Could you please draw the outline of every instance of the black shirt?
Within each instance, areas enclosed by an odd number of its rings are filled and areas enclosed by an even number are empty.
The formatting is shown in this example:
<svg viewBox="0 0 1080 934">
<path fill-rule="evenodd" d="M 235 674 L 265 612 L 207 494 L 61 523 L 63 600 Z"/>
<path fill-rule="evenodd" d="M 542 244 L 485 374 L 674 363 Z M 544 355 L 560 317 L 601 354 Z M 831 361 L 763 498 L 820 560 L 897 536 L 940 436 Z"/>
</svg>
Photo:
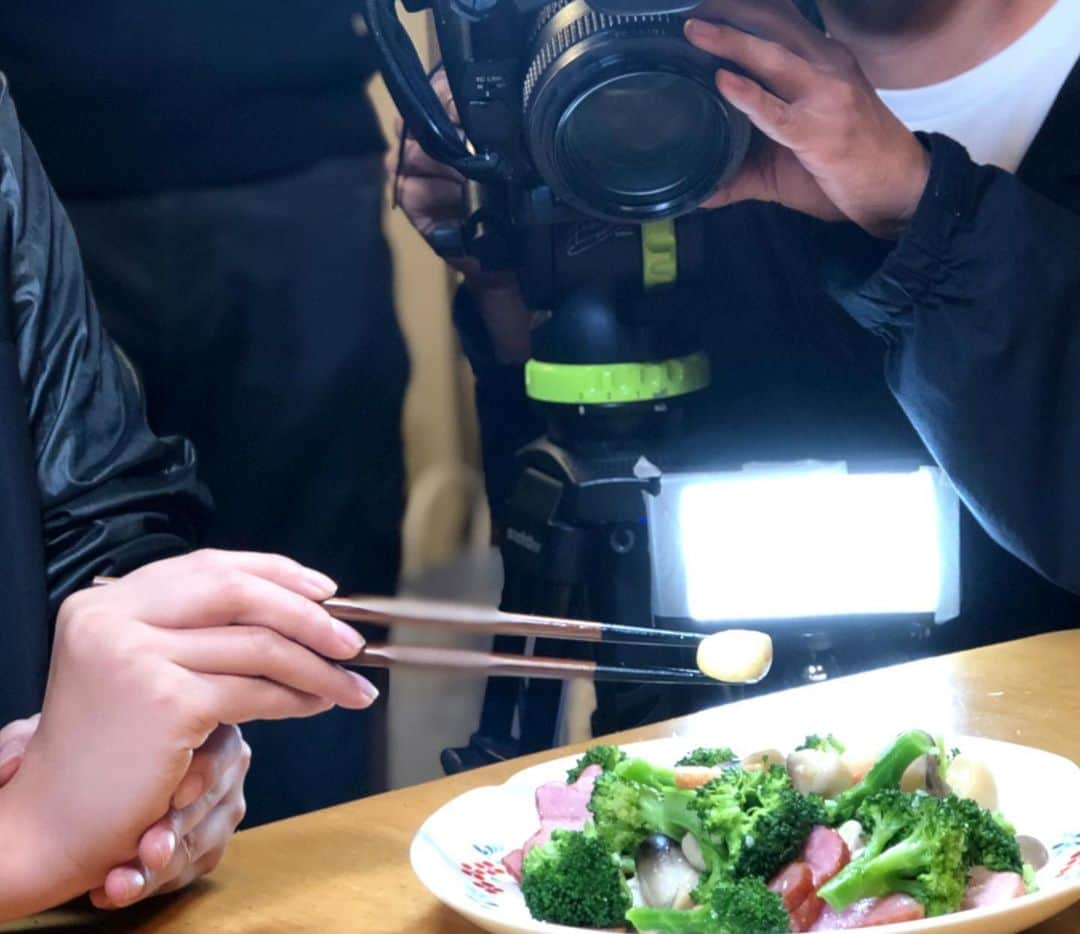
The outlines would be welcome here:
<svg viewBox="0 0 1080 934">
<path fill-rule="evenodd" d="M 328 157 L 366 154 L 382 149 L 383 139 L 363 86 L 375 70 L 375 52 L 359 20 L 360 0 L 172 0 L 5 0 L 0 9 L 0 71 L 6 71 L 24 123 L 61 197 L 123 196 L 179 188 L 224 185 L 292 172 Z"/>
</svg>

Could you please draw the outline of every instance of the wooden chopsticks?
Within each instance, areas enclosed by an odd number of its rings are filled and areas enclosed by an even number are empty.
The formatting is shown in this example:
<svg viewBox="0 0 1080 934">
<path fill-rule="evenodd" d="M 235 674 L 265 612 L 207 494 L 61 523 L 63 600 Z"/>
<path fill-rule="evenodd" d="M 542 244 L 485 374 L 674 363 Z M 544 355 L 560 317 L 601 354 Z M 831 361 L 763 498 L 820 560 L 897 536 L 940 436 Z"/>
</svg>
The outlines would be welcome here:
<svg viewBox="0 0 1080 934">
<path fill-rule="evenodd" d="M 717 685 L 721 683 L 694 669 L 655 667 L 628 667 L 599 665 L 595 661 L 562 659 L 490 653 L 448 648 L 399 645 L 369 644 L 355 659 L 348 663 L 347 667 L 388 669 L 397 667 L 462 672 L 480 676 L 494 676 L 565 680 L 613 681 L 638 683 L 692 685 Z"/>
<path fill-rule="evenodd" d="M 332 617 L 350 623 L 437 630 L 448 630 L 487 636 L 505 635 L 595 643 L 625 644 L 696 649 L 703 639 L 703 634 L 661 629 L 651 629 L 571 619 L 504 612 L 490 608 L 438 601 L 385 597 L 332 598 L 322 604 Z M 580 679 L 665 684 L 718 684 L 696 669 L 666 667 L 628 667 L 599 665 L 593 661 L 509 655 L 448 648 L 369 643 L 356 658 L 347 663 L 350 667 L 381 668 L 407 667 L 420 669 L 465 671 L 479 675 L 555 679 Z M 93 584 L 101 587 L 115 582 L 114 578 L 98 577 Z"/>
<path fill-rule="evenodd" d="M 660 647 L 681 647 L 696 649 L 704 637 L 700 633 L 643 628 L 571 619 L 504 612 L 487 607 L 405 598 L 356 597 L 331 599 L 322 604 L 332 616 L 346 622 L 460 631 L 480 635 L 503 635 L 557 639 L 581 642 L 646 645 Z"/>
</svg>

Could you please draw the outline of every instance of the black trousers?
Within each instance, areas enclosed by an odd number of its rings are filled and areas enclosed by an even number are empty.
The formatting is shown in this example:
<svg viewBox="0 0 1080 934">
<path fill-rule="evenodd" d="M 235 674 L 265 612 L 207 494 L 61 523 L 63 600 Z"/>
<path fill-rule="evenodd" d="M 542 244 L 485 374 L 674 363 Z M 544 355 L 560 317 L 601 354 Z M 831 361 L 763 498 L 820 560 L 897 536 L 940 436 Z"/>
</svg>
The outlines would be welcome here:
<svg viewBox="0 0 1080 934">
<path fill-rule="evenodd" d="M 146 385 L 150 422 L 158 433 L 187 435 L 198 448 L 201 476 L 216 500 L 216 514 L 207 542 L 214 547 L 282 552 L 334 576 L 344 592 L 392 593 L 399 564 L 404 475 L 400 425 L 408 370 L 406 350 L 393 312 L 391 259 L 380 229 L 383 177 L 380 157 L 325 161 L 297 175 L 229 188 L 174 192 L 143 198 L 68 203 L 105 323 L 137 367 Z M 261 823 L 352 799 L 379 788 L 378 771 L 371 766 L 379 715 L 335 712 L 311 721 L 250 725 L 244 732 L 255 753 L 248 785 L 249 824 Z"/>
</svg>

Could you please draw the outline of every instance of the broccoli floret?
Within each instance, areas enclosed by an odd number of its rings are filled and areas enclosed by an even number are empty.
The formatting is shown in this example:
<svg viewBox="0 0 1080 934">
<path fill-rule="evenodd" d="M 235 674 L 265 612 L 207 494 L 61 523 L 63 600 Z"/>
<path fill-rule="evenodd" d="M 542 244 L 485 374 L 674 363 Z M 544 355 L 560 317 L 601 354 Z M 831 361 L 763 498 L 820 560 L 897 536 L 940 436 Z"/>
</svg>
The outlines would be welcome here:
<svg viewBox="0 0 1080 934">
<path fill-rule="evenodd" d="M 626 754 L 616 746 L 610 745 L 598 745 L 591 748 L 580 758 L 575 766 L 568 772 L 567 779 L 568 784 L 576 783 L 585 769 L 591 766 L 596 765 L 606 772 L 611 770 L 627 758 Z"/>
<path fill-rule="evenodd" d="M 676 789 L 676 779 L 674 769 L 656 765 L 640 758 L 629 758 L 618 763 L 613 770 L 621 778 L 632 781 L 661 790 Z"/>
<path fill-rule="evenodd" d="M 617 763 L 612 770 L 604 772 L 598 779 L 588 806 L 593 815 L 598 833 L 609 847 L 618 854 L 634 856 L 641 841 L 655 833 L 661 833 L 679 840 L 690 828 L 683 825 L 698 820 L 689 807 L 694 792 L 676 788 L 674 770 L 656 766 L 642 759 L 627 759 Z"/>
<path fill-rule="evenodd" d="M 867 837 L 861 855 L 867 858 L 877 856 L 899 837 L 907 832 L 916 818 L 916 796 L 902 792 L 897 789 L 888 789 L 871 796 L 861 805 L 856 813 L 856 817 L 866 833 Z"/>
<path fill-rule="evenodd" d="M 992 871 L 1023 873 L 1024 865 L 1015 829 L 1002 815 L 983 809 L 974 800 L 951 797 L 949 801 L 959 814 L 967 828 L 967 845 L 966 860 L 969 867 L 983 866 Z"/>
<path fill-rule="evenodd" d="M 782 767 L 776 766 L 764 771 L 748 771 L 734 767 L 696 791 L 694 806 L 701 818 L 705 837 L 718 851 L 722 860 L 736 878 L 751 876 L 768 879 L 798 854 L 814 826 L 825 821 L 824 803 L 817 796 L 804 796 L 794 788 L 787 773 Z"/>
<path fill-rule="evenodd" d="M 934 740 L 923 731 L 910 731 L 898 737 L 882 755 L 859 783 L 843 792 L 828 805 L 829 824 L 838 826 L 853 818 L 860 805 L 871 796 L 881 791 L 899 788 L 904 773 L 915 760 L 929 752 L 934 746 Z"/>
<path fill-rule="evenodd" d="M 817 734 L 811 734 L 806 737 L 803 742 L 797 749 L 810 749 L 826 751 L 832 751 L 842 755 L 846 750 L 846 747 L 836 737 L 831 734 L 823 737 Z"/>
<path fill-rule="evenodd" d="M 530 850 L 524 861 L 521 888 L 527 906 L 532 916 L 538 920 L 571 926 L 602 928 L 620 927 L 633 902 L 631 893 L 622 872 L 620 861 L 590 829 L 583 832 L 556 830 L 548 843 Z"/>
<path fill-rule="evenodd" d="M 752 931 L 761 934 L 778 934 L 790 931 L 790 920 L 780 895 L 770 890 L 761 879 L 744 879 L 717 885 L 712 894 L 712 910 L 732 934 Z"/>
<path fill-rule="evenodd" d="M 642 799 L 655 797 L 655 791 L 621 779 L 613 773 L 607 771 L 598 778 L 588 807 L 593 816 L 596 832 L 612 852 L 632 856 L 640 845 L 653 831 L 647 826 Z"/>
<path fill-rule="evenodd" d="M 870 840 L 863 854 L 822 887 L 818 894 L 834 908 L 841 910 L 859 899 L 904 893 L 921 902 L 930 917 L 957 911 L 963 902 L 967 881 L 967 832 L 961 814 L 950 802 L 924 795 L 905 795 L 893 792 L 870 799 L 858 811 L 871 829 Z"/>
<path fill-rule="evenodd" d="M 737 760 L 737 758 L 732 750 L 726 747 L 715 748 L 699 747 L 678 761 L 675 767 L 698 766 L 712 768 L 729 764 Z"/>
<path fill-rule="evenodd" d="M 712 890 L 709 904 L 690 911 L 663 909 L 635 908 L 628 913 L 626 918 L 639 931 L 654 931 L 666 934 L 785 934 L 790 930 L 789 919 L 780 896 L 767 888 L 763 881 L 756 879 L 726 880 L 717 883 Z"/>
<path fill-rule="evenodd" d="M 642 842 L 648 837 L 658 832 L 679 841 L 688 832 L 701 833 L 701 821 L 693 808 L 694 792 L 665 786 L 659 787 L 624 778 L 617 769 L 599 777 L 588 807 L 593 816 L 597 834 L 614 853 L 633 856 Z"/>
</svg>

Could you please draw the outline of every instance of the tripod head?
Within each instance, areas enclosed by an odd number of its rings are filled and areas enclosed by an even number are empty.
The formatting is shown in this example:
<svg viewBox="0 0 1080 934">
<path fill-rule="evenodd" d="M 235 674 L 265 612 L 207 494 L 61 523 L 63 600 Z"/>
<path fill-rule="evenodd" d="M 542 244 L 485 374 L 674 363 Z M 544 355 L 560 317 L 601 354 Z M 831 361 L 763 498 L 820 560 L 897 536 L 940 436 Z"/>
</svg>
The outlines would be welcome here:
<svg viewBox="0 0 1080 934">
<path fill-rule="evenodd" d="M 671 429 L 685 397 L 709 385 L 708 358 L 701 352 L 696 323 L 701 313 L 695 279 L 703 265 L 703 225 L 700 216 L 671 222 L 625 228 L 560 229 L 549 261 L 551 277 L 523 283 L 535 298 L 559 299 L 557 309 L 533 331 L 533 357 L 526 369 L 527 394 L 544 413 L 551 439 L 572 448 L 593 444 L 639 443 Z"/>
</svg>

